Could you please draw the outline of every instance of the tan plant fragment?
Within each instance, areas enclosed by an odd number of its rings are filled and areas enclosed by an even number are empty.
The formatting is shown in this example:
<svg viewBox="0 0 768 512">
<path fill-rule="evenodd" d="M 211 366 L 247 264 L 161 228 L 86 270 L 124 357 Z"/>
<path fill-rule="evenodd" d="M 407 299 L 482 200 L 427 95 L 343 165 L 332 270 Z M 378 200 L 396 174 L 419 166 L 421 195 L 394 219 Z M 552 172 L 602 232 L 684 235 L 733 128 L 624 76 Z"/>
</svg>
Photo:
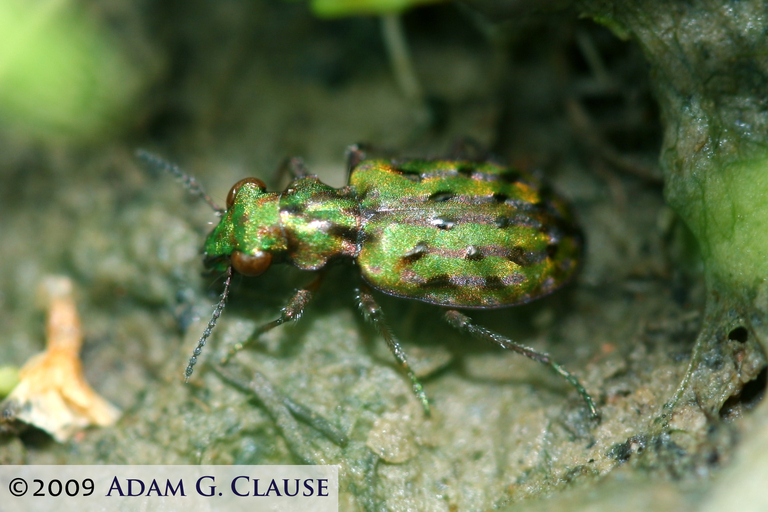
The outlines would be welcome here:
<svg viewBox="0 0 768 512">
<path fill-rule="evenodd" d="M 79 353 L 83 338 L 80 321 L 74 301 L 72 281 L 68 277 L 52 276 L 44 279 L 43 286 L 49 302 L 46 331 L 46 351 L 32 357 L 19 372 L 20 381 L 6 400 L 5 407 L 12 410 L 16 419 L 35 426 L 49 433 L 59 442 L 64 442 L 77 432 L 90 425 L 112 426 L 120 416 L 120 410 L 97 394 L 85 380 Z"/>
</svg>

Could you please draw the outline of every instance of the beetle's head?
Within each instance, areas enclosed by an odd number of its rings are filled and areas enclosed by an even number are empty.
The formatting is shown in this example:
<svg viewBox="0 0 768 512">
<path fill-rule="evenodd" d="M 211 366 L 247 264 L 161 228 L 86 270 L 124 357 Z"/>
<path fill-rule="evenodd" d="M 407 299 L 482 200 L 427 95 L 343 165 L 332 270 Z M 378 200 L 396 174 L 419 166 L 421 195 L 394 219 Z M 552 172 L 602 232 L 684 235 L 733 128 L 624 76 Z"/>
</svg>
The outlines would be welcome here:
<svg viewBox="0 0 768 512">
<path fill-rule="evenodd" d="M 210 269 L 224 271 L 231 265 L 238 273 L 249 276 L 256 276 L 265 272 L 272 263 L 275 256 L 286 251 L 286 239 L 280 224 L 279 193 L 266 192 L 266 185 L 258 178 L 246 178 L 238 182 L 231 188 L 226 201 L 226 209 L 219 223 L 209 235 L 204 246 L 204 265 Z"/>
</svg>

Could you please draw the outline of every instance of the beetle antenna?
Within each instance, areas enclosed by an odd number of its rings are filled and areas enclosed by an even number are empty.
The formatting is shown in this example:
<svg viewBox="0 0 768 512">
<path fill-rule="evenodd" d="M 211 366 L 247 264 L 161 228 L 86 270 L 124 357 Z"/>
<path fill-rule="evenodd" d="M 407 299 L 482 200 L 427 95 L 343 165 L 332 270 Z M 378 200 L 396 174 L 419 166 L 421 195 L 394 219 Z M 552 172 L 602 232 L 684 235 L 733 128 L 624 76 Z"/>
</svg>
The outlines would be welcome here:
<svg viewBox="0 0 768 512">
<path fill-rule="evenodd" d="M 188 365 L 185 371 L 185 382 L 188 382 L 193 372 L 193 369 L 197 362 L 198 358 L 201 354 L 203 349 L 225 306 L 229 294 L 231 281 L 233 274 L 233 267 L 229 266 L 227 270 L 227 276 L 224 284 L 224 288 L 219 301 L 215 308 L 206 328 L 201 337 L 189 360 Z"/>
<path fill-rule="evenodd" d="M 136 153 L 137 157 L 148 165 L 153 171 L 162 171 L 172 175 L 179 180 L 182 184 L 191 194 L 204 200 L 214 211 L 218 216 L 222 216 L 225 210 L 218 206 L 213 200 L 205 191 L 195 178 L 181 170 L 177 165 L 173 164 L 158 156 L 140 148 Z"/>
</svg>

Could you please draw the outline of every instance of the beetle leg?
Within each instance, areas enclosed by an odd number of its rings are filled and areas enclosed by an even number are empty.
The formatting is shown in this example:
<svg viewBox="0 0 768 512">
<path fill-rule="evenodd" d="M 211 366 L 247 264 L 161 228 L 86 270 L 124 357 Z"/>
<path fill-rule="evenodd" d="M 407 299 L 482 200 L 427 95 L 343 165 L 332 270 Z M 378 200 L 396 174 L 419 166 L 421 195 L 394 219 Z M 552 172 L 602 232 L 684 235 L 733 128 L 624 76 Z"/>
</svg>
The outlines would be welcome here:
<svg viewBox="0 0 768 512">
<path fill-rule="evenodd" d="M 365 318 L 372 323 L 378 332 L 383 336 L 396 360 L 411 380 L 414 392 L 421 403 L 426 416 L 430 416 L 430 407 L 428 399 L 422 385 L 411 368 L 407 360 L 407 357 L 399 342 L 385 322 L 382 310 L 370 292 L 366 287 L 362 287 L 357 290 L 357 299 L 361 310 Z"/>
<path fill-rule="evenodd" d="M 257 339 L 263 334 L 286 322 L 299 320 L 303 314 L 305 308 L 312 298 L 313 294 L 319 287 L 324 274 L 320 273 L 309 285 L 302 289 L 297 290 L 293 296 L 282 310 L 278 318 L 259 327 L 244 341 L 236 343 L 229 349 L 227 354 L 221 359 L 221 364 L 226 364 L 238 352 Z"/>
<path fill-rule="evenodd" d="M 335 444 L 343 447 L 347 442 L 347 436 L 327 420 L 302 405 L 296 403 L 284 396 L 259 372 L 254 372 L 249 378 L 242 369 L 235 366 L 226 368 L 213 364 L 214 371 L 223 379 L 234 387 L 257 398 L 273 419 L 280 430 L 288 448 L 294 456 L 304 464 L 329 464 L 323 453 L 312 445 L 310 441 L 302 434 L 296 420 L 306 423 L 319 432 Z"/>
<path fill-rule="evenodd" d="M 346 150 L 347 169 L 348 173 L 349 173 L 366 158 L 366 149 L 365 144 L 359 143 L 348 146 Z"/>
<path fill-rule="evenodd" d="M 289 175 L 291 181 L 300 178 L 308 176 L 309 172 L 302 158 L 300 157 L 291 157 L 284 159 L 273 173 L 272 182 L 276 184 L 280 183 L 286 175 Z"/>
<path fill-rule="evenodd" d="M 302 158 L 300 157 L 291 157 L 286 163 L 287 170 L 289 171 L 293 179 L 309 176 L 309 172 Z"/>
<path fill-rule="evenodd" d="M 538 352 L 531 348 L 513 341 L 503 336 L 476 324 L 468 317 L 455 310 L 448 310 L 445 315 L 445 319 L 450 325 L 459 330 L 470 334 L 478 338 L 486 340 L 503 348 L 517 352 L 531 359 L 548 366 L 565 379 L 576 389 L 586 404 L 592 418 L 595 419 L 599 418 L 599 413 L 591 397 L 575 376 L 550 358 L 549 354 Z"/>
</svg>

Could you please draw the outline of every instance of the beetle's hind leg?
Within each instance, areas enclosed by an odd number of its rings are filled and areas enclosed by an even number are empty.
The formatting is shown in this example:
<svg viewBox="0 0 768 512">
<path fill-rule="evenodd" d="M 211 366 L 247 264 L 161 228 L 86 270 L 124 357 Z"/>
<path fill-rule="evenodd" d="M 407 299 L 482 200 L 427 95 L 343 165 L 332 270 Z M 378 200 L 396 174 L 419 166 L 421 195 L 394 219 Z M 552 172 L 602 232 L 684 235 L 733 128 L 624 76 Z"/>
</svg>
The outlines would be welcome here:
<svg viewBox="0 0 768 512">
<path fill-rule="evenodd" d="M 226 364 L 237 353 L 256 340 L 263 334 L 288 321 L 296 321 L 302 317 L 305 308 L 312 298 L 314 293 L 320 286 L 324 274 L 321 273 L 304 288 L 297 291 L 282 310 L 278 318 L 255 329 L 251 335 L 246 339 L 233 345 L 222 359 L 220 364 Z"/>
<path fill-rule="evenodd" d="M 426 416 L 430 416 L 430 405 L 427 397 L 422 385 L 411 368 L 407 360 L 407 357 L 399 342 L 385 322 L 382 310 L 367 287 L 361 286 L 357 291 L 357 297 L 360 309 L 363 313 L 365 318 L 372 323 L 378 332 L 383 336 L 396 360 L 409 377 L 412 383 L 413 391 L 421 403 Z"/>
<path fill-rule="evenodd" d="M 590 395 L 573 374 L 572 374 L 550 358 L 549 354 L 538 352 L 531 348 L 513 341 L 501 335 L 476 324 L 468 317 L 455 310 L 448 310 L 445 315 L 445 319 L 450 325 L 459 330 L 470 334 L 478 338 L 486 340 L 505 349 L 512 350 L 540 363 L 547 365 L 571 384 L 578 392 L 586 404 L 592 418 L 599 419 L 599 413 Z"/>
</svg>

